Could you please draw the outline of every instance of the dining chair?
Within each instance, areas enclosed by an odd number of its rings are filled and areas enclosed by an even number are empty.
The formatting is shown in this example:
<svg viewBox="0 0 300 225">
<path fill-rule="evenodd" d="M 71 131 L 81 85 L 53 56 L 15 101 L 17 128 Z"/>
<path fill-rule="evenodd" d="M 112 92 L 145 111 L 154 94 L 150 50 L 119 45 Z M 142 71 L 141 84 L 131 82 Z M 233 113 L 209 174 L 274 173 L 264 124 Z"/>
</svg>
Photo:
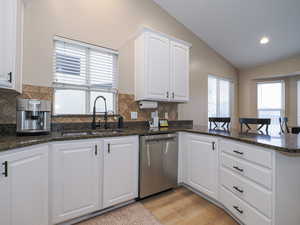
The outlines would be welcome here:
<svg viewBox="0 0 300 225">
<path fill-rule="evenodd" d="M 286 117 L 279 117 L 279 121 L 280 127 L 282 133 L 290 133 L 290 131 L 288 125 L 288 118 Z"/>
</svg>

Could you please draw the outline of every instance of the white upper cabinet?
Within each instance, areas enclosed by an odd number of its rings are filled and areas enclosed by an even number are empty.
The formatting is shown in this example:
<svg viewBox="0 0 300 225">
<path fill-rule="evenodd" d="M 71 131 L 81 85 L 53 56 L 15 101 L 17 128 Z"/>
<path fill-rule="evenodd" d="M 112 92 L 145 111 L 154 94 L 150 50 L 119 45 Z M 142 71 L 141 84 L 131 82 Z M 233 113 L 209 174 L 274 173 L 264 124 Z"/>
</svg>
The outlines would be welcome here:
<svg viewBox="0 0 300 225">
<path fill-rule="evenodd" d="M 146 70 L 148 75 L 146 78 L 146 85 L 147 83 L 146 89 L 148 98 L 155 100 L 168 100 L 169 96 L 169 88 L 170 66 L 170 60 L 169 56 L 170 42 L 167 38 L 157 35 L 153 33 L 146 33 L 146 37 L 148 45 L 146 51 L 146 55 L 148 63 Z"/>
<path fill-rule="evenodd" d="M 103 209 L 126 201 L 132 200 L 138 197 L 138 188 L 139 154 L 139 147 L 138 136 L 134 136 L 130 137 L 121 137 L 117 138 L 105 139 L 104 144 L 104 163 L 103 186 Z"/>
<path fill-rule="evenodd" d="M 170 88 L 170 97 L 172 101 L 184 102 L 189 100 L 189 47 L 185 45 L 178 42 L 172 41 L 171 42 L 171 65 Z"/>
<path fill-rule="evenodd" d="M 173 101 L 176 102 L 185 102 L 189 100 L 189 53 L 190 45 L 183 41 L 177 40 L 161 33 L 155 32 L 145 28 L 142 33 L 137 38 L 135 41 L 135 100 Z"/>
<path fill-rule="evenodd" d="M 23 32 L 23 15 L 24 5 L 23 0 L 1 0 L 0 3 L 0 68 L 0 88 L 8 89 L 16 91 L 21 93 L 22 87 L 22 64 Z"/>
<path fill-rule="evenodd" d="M 53 198 L 52 213 L 52 220 L 53 224 L 61 222 L 98 210 L 100 207 L 99 205 L 101 193 L 101 189 L 99 184 L 101 171 L 100 170 L 101 161 L 100 160 L 101 156 L 100 152 L 102 148 L 102 142 L 88 141 L 75 141 L 71 142 L 57 143 L 52 145 L 51 154 L 52 152 L 52 194 Z"/>
<path fill-rule="evenodd" d="M 48 225 L 48 145 L 42 145 L 19 150 L 20 152 L 0 156 L 0 225 Z"/>
</svg>

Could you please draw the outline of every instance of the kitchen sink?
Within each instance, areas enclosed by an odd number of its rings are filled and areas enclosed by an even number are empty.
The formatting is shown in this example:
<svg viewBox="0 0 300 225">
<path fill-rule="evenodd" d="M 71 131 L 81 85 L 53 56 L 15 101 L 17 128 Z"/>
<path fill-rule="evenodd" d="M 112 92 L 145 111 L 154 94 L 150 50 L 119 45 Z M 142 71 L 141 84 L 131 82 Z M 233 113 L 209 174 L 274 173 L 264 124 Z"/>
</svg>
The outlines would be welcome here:
<svg viewBox="0 0 300 225">
<path fill-rule="evenodd" d="M 88 132 L 62 132 L 62 136 L 79 136 L 86 135 L 90 135 L 90 133 Z"/>
<path fill-rule="evenodd" d="M 109 134 L 116 134 L 124 132 L 123 130 L 117 129 L 108 129 L 106 130 L 96 130 L 80 131 L 70 131 L 62 132 L 62 136 L 76 136 L 93 135 L 97 135 L 106 133 Z"/>
<path fill-rule="evenodd" d="M 99 134 L 108 133 L 113 133 L 114 134 L 121 133 L 124 131 L 122 130 L 97 130 L 99 131 L 95 130 L 97 131 L 91 131 L 90 133 L 95 135 Z"/>
</svg>

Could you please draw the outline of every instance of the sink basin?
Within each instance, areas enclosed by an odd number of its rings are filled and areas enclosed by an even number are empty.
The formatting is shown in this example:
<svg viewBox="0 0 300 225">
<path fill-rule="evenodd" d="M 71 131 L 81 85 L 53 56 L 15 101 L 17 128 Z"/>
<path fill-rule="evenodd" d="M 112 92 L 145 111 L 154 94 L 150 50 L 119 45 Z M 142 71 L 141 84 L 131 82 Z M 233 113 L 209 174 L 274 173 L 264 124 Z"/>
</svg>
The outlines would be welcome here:
<svg viewBox="0 0 300 225">
<path fill-rule="evenodd" d="M 91 131 L 90 134 L 94 135 L 106 133 L 114 133 L 112 134 L 122 133 L 123 131 L 124 130 L 115 129 L 113 130 L 109 129 L 107 130 L 99 130 Z"/>
<path fill-rule="evenodd" d="M 62 136 L 76 136 L 93 135 L 97 135 L 107 133 L 112 134 L 110 133 L 115 134 L 124 132 L 122 131 L 124 130 L 115 129 L 111 130 L 113 129 L 109 129 L 107 130 L 96 130 L 80 131 L 67 131 L 62 133 Z"/>
</svg>

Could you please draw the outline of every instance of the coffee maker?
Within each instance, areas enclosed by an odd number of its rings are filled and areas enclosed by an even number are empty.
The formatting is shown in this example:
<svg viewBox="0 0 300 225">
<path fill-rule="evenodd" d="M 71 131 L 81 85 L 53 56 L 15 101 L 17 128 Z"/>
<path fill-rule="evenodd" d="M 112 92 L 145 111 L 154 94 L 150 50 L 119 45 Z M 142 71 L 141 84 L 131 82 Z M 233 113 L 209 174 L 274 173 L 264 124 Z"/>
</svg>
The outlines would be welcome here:
<svg viewBox="0 0 300 225">
<path fill-rule="evenodd" d="M 49 133 L 51 129 L 51 105 L 50 101 L 43 100 L 29 99 L 24 99 L 18 98 L 17 101 L 17 134 L 42 134 Z"/>
</svg>

